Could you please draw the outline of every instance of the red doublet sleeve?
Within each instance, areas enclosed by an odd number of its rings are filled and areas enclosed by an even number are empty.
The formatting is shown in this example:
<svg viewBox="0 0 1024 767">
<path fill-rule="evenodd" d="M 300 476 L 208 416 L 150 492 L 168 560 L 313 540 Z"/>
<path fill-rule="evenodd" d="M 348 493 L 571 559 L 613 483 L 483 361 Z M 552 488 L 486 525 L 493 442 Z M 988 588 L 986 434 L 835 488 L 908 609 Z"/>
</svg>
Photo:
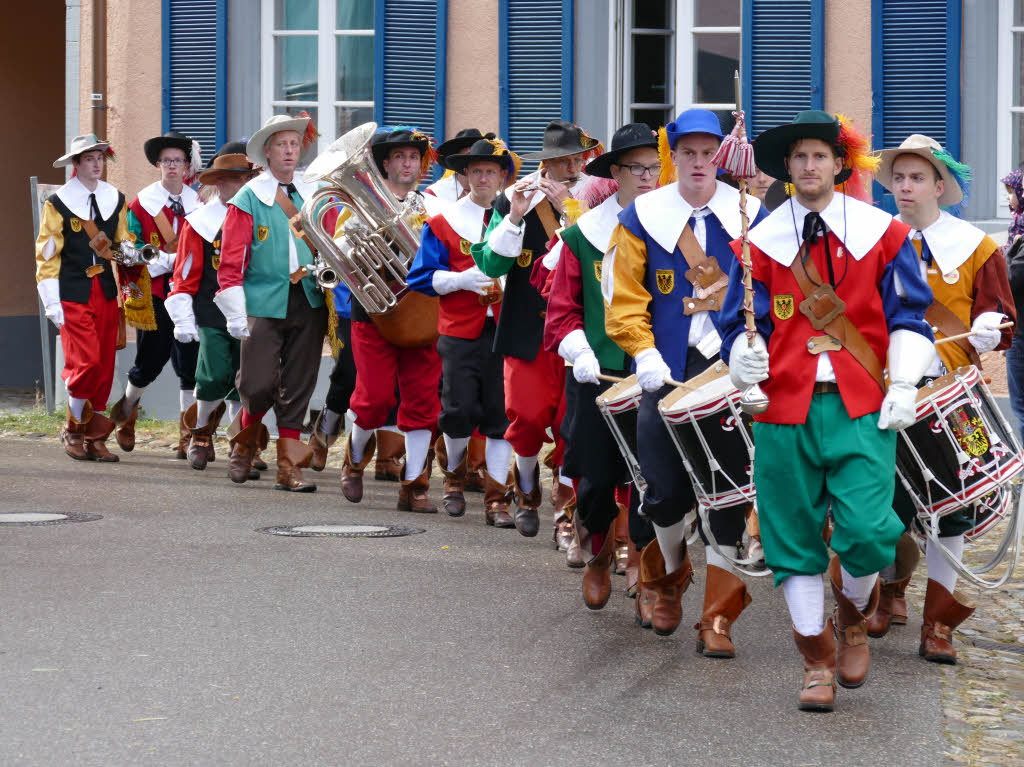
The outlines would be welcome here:
<svg viewBox="0 0 1024 767">
<path fill-rule="evenodd" d="M 972 323 L 983 312 L 995 312 L 1005 314 L 1015 324 L 1017 320 L 1015 304 L 1009 284 L 1005 259 L 1000 249 L 996 248 L 992 254 L 977 272 L 974 281 L 974 294 L 971 315 Z M 1010 347 L 1015 331 L 1014 327 L 1002 329 L 1000 341 L 994 350 L 1004 350 Z"/>
<path fill-rule="evenodd" d="M 563 338 L 575 329 L 584 329 L 583 287 L 580 261 L 563 241 L 561 256 L 553 274 L 548 302 L 544 333 L 544 348 L 556 354 Z"/>
<path fill-rule="evenodd" d="M 204 264 L 204 250 L 203 241 L 199 234 L 193 229 L 190 223 L 186 219 L 179 235 L 172 281 L 174 288 L 170 295 L 182 293 L 194 296 L 197 292 L 201 281 Z M 188 271 L 186 276 L 185 269 L 187 263 Z"/>
<path fill-rule="evenodd" d="M 218 271 L 218 282 L 221 290 L 242 285 L 246 269 L 248 265 L 253 234 L 253 219 L 251 215 L 233 205 L 229 204 L 222 232 L 221 262 Z"/>
</svg>

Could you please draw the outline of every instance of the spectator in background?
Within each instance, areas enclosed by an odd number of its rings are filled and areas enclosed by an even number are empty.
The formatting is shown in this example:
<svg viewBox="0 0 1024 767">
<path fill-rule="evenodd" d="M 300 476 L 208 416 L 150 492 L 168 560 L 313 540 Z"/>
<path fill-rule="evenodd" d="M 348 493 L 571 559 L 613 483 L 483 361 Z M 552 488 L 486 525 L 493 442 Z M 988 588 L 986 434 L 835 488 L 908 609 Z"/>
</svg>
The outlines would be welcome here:
<svg viewBox="0 0 1024 767">
<path fill-rule="evenodd" d="M 1010 285 L 1017 311 L 1017 316 L 1021 318 L 1024 305 L 1024 247 L 1014 247 L 1015 243 L 1024 232 L 1024 213 L 1021 202 L 1024 197 L 1024 169 L 1015 169 L 1001 180 L 1005 186 L 1011 214 L 1006 253 Z M 1011 348 L 1006 351 L 1006 371 L 1011 407 L 1016 418 L 1021 436 L 1024 441 L 1024 334 L 1019 323 L 1016 328 Z"/>
</svg>

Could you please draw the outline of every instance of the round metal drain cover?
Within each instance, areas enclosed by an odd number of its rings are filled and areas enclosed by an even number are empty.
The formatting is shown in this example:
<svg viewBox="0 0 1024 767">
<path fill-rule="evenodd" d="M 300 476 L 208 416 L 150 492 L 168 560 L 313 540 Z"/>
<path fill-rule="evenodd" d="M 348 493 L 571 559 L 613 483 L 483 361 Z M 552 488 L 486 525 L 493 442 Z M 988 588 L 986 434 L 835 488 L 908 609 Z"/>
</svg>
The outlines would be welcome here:
<svg viewBox="0 0 1024 767">
<path fill-rule="evenodd" d="M 65 513 L 19 512 L 0 512 L 0 526 L 40 526 L 60 524 L 71 522 L 87 522 L 102 519 L 102 515 L 90 513 L 77 513 L 71 512 Z"/>
<path fill-rule="evenodd" d="M 310 524 L 302 525 L 276 526 L 261 528 L 256 531 L 269 534 L 296 537 L 324 537 L 369 538 L 398 537 L 424 533 L 426 529 L 401 525 L 336 524 Z"/>
</svg>

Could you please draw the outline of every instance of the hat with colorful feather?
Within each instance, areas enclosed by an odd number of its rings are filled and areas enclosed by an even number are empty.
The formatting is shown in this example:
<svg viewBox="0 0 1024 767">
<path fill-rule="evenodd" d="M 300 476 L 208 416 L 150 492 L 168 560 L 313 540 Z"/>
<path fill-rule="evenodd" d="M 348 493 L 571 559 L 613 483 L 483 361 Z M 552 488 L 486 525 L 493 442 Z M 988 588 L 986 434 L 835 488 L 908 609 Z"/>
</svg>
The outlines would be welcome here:
<svg viewBox="0 0 1024 767">
<path fill-rule="evenodd" d="M 316 140 L 319 135 L 309 114 L 304 109 L 297 116 L 281 115 L 274 115 L 269 118 L 260 129 L 251 136 L 246 145 L 246 154 L 253 164 L 265 168 L 269 167 L 264 147 L 271 137 L 278 132 L 291 131 L 300 134 L 301 146 L 299 165 L 304 166 L 314 159 L 316 152 Z"/>
<path fill-rule="evenodd" d="M 454 154 L 447 157 L 447 168 L 459 173 L 465 173 L 468 166 L 474 162 L 492 162 L 497 164 L 505 171 L 506 177 L 503 185 L 507 186 L 513 182 L 518 174 L 521 164 L 519 157 L 510 151 L 501 139 L 489 139 L 485 138 L 477 141 L 471 146 L 468 153 Z"/>
<path fill-rule="evenodd" d="M 968 195 L 971 172 L 969 166 L 957 161 L 935 140 L 922 134 L 912 134 L 896 148 L 881 151 L 878 155 L 880 162 L 875 178 L 886 190 L 892 191 L 893 164 L 897 157 L 908 154 L 919 156 L 931 164 L 936 169 L 944 183 L 943 193 L 938 200 L 939 207 L 949 207 L 961 204 Z"/>
<path fill-rule="evenodd" d="M 385 174 L 383 162 L 393 150 L 404 147 L 411 147 L 419 150 L 421 157 L 421 169 L 419 179 L 424 178 L 438 157 L 433 145 L 434 141 L 418 128 L 407 126 L 382 127 L 374 137 L 371 146 L 372 153 L 377 166 L 381 173 Z"/>
</svg>

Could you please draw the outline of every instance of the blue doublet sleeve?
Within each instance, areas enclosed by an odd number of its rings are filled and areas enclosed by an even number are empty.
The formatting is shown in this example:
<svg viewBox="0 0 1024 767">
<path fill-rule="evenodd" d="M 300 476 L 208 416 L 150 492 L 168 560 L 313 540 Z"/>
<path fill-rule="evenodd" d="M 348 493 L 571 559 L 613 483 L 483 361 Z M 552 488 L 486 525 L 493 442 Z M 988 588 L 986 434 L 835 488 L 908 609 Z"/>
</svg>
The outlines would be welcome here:
<svg viewBox="0 0 1024 767">
<path fill-rule="evenodd" d="M 334 300 L 335 311 L 339 317 L 351 318 L 351 293 L 348 287 L 345 283 L 341 282 L 338 286 L 332 289 Z"/>
<path fill-rule="evenodd" d="M 908 238 L 904 240 L 896 256 L 886 267 L 879 285 L 879 290 L 882 300 L 889 334 L 898 329 L 904 329 L 919 333 L 930 340 L 934 340 L 934 335 L 929 324 L 924 319 L 924 314 L 933 301 L 933 294 L 920 272 L 919 261 L 916 251 Z"/>
<path fill-rule="evenodd" d="M 421 234 L 421 244 L 407 276 L 407 284 L 410 289 L 415 290 L 429 296 L 438 296 L 431 285 L 434 272 L 438 270 L 449 270 L 449 258 L 447 248 L 432 231 L 429 222 L 423 226 Z"/>
<path fill-rule="evenodd" d="M 742 266 L 738 257 L 733 264 L 729 279 L 729 284 L 720 314 L 720 334 L 723 339 L 720 354 L 724 362 L 729 365 L 729 354 L 736 337 L 745 331 L 745 321 L 743 313 L 743 301 L 744 295 Z M 770 315 L 770 303 L 767 287 L 760 281 L 752 278 L 752 285 L 754 293 L 754 311 L 757 330 L 767 342 L 773 330 L 773 325 Z"/>
</svg>

